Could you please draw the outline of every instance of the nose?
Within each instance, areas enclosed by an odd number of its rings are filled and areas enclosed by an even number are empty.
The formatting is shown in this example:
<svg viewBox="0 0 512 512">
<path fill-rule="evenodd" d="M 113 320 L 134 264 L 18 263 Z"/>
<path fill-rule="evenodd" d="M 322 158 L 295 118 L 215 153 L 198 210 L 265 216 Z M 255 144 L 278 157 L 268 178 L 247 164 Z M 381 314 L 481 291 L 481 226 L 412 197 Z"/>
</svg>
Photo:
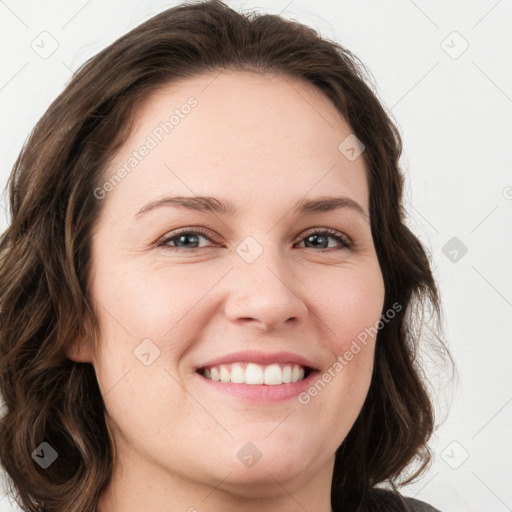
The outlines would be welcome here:
<svg viewBox="0 0 512 512">
<path fill-rule="evenodd" d="M 277 251 L 272 251 L 267 248 L 252 264 L 242 260 L 238 262 L 231 276 L 231 282 L 225 309 L 225 313 L 229 320 L 240 325 L 248 324 L 265 331 L 277 330 L 286 326 L 296 326 L 304 323 L 308 313 L 308 309 L 304 301 L 300 296 L 300 292 L 295 285 L 298 281 L 296 276 Z"/>
</svg>

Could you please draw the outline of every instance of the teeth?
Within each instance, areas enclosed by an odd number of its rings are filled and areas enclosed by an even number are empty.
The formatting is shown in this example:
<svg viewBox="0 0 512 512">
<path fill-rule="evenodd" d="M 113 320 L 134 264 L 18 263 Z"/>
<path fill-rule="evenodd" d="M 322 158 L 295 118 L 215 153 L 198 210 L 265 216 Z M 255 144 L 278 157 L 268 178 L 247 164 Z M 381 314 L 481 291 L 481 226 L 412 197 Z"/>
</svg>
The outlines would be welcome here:
<svg viewBox="0 0 512 512">
<path fill-rule="evenodd" d="M 271 385 L 278 385 L 283 383 L 282 375 L 282 371 L 278 364 L 274 364 L 265 367 L 263 381 L 264 379 L 264 384 Z"/>
<path fill-rule="evenodd" d="M 276 363 L 264 366 L 252 363 L 244 363 L 225 364 L 204 369 L 203 376 L 214 381 L 238 383 L 243 383 L 251 385 L 276 385 L 294 383 L 303 380 L 305 375 L 305 368 L 296 364 L 278 364 Z"/>
<path fill-rule="evenodd" d="M 292 372 L 292 376 L 291 378 L 292 382 L 296 382 L 303 379 L 304 377 L 304 368 L 302 368 L 298 366 L 294 366 Z"/>
<path fill-rule="evenodd" d="M 244 383 L 245 381 L 245 371 L 244 369 L 241 365 L 237 364 L 233 364 L 231 368 L 231 382 L 236 383 Z"/>
<path fill-rule="evenodd" d="M 263 370 L 261 366 L 251 363 L 246 366 L 247 367 L 245 371 L 245 384 L 251 384 L 256 385 L 263 384 Z"/>
<path fill-rule="evenodd" d="M 229 382 L 230 380 L 230 373 L 228 369 L 227 369 L 225 365 L 221 365 L 220 368 L 220 381 L 223 382 Z"/>
</svg>

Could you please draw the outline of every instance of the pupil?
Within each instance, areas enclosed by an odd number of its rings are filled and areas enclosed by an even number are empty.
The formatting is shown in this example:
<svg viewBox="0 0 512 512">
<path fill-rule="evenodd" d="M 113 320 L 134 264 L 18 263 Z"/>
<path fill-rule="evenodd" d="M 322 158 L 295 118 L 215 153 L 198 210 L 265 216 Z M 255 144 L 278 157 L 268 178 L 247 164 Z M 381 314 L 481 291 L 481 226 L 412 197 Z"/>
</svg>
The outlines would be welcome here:
<svg viewBox="0 0 512 512">
<path fill-rule="evenodd" d="M 186 246 L 187 245 L 186 243 L 187 239 L 193 238 L 197 238 L 197 236 L 196 235 L 192 235 L 188 234 L 190 235 L 181 235 L 179 238 L 179 243 L 184 242 Z M 192 243 L 194 243 L 193 241 Z"/>
<path fill-rule="evenodd" d="M 309 235 L 311 236 L 307 237 L 307 240 L 311 241 L 311 240 L 315 239 L 318 241 L 319 238 L 320 240 L 321 238 L 322 242 L 318 243 L 313 242 L 313 245 L 316 246 L 321 245 L 321 243 L 325 241 L 326 238 L 325 235 Z"/>
</svg>

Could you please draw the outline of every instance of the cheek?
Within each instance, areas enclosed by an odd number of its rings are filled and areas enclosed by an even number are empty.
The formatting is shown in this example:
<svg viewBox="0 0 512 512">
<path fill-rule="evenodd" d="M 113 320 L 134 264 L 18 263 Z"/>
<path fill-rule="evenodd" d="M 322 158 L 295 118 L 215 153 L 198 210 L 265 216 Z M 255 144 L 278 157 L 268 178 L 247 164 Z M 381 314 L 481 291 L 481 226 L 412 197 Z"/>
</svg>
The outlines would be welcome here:
<svg viewBox="0 0 512 512">
<path fill-rule="evenodd" d="M 110 326 L 115 330 L 123 329 L 125 337 L 128 332 L 132 340 L 149 338 L 157 340 L 168 334 L 170 330 L 178 328 L 182 318 L 186 321 L 187 315 L 219 278 L 215 273 L 206 272 L 201 274 L 202 278 L 193 277 L 193 268 L 169 270 L 165 273 L 144 265 L 127 265 L 117 264 L 113 271 L 106 271 L 107 266 L 103 266 L 101 272 L 96 275 L 93 291 L 98 303 L 102 305 L 99 309 L 99 315 L 104 317 L 106 324 L 117 324 Z"/>
<path fill-rule="evenodd" d="M 309 297 L 309 305 L 324 322 L 326 337 L 329 341 L 331 350 L 337 354 L 343 353 L 351 348 L 353 340 L 363 339 L 367 338 L 369 343 L 375 336 L 374 330 L 380 319 L 384 303 L 384 285 L 380 269 L 377 264 L 363 267 L 345 267 L 338 272 L 324 277 L 322 282 L 311 288 L 312 292 Z"/>
<path fill-rule="evenodd" d="M 221 278 L 224 272 L 209 271 L 201 272 L 201 278 L 193 277 L 198 271 L 189 266 L 185 266 L 164 272 L 141 265 L 104 265 L 99 265 L 93 284 L 93 291 L 100 320 L 101 348 L 97 358 L 98 379 L 103 390 L 108 390 L 121 381 L 124 389 L 132 382 L 144 381 L 144 387 L 157 386 L 154 390 L 156 396 L 162 395 L 157 383 L 163 379 L 167 382 L 170 378 L 164 371 L 165 366 L 175 373 L 183 354 L 187 352 L 201 333 L 201 326 L 215 314 L 215 304 L 202 300 Z M 134 396 L 139 392 L 135 389 L 127 394 Z M 151 363 L 146 368 L 145 362 Z"/>
<path fill-rule="evenodd" d="M 311 298 L 310 307 L 316 308 L 315 313 L 322 321 L 325 345 L 332 354 L 331 364 L 319 377 L 320 382 L 311 390 L 312 394 L 321 393 L 324 399 L 317 401 L 316 406 L 327 421 L 337 424 L 341 410 L 348 427 L 355 420 L 364 401 L 370 385 L 374 363 L 374 354 L 377 331 L 384 303 L 384 285 L 381 272 L 377 263 L 363 267 L 347 266 L 328 279 L 325 277 L 321 293 L 317 287 L 316 295 Z"/>
<path fill-rule="evenodd" d="M 202 322 L 215 313 L 215 293 L 211 293 L 208 301 L 202 300 L 223 277 L 226 269 L 213 266 L 198 271 L 195 265 L 181 264 L 172 269 L 150 269 L 146 266 L 126 265 L 119 263 L 115 266 L 102 265 L 94 281 L 93 293 L 100 305 L 98 313 L 103 322 L 102 338 L 107 341 L 117 339 L 115 350 L 130 348 L 128 355 L 145 339 L 151 339 L 164 350 L 174 352 L 176 356 L 185 349 L 184 342 L 193 336 Z M 320 321 L 317 328 L 323 332 L 322 338 L 324 343 L 334 354 L 339 355 L 350 349 L 352 341 L 371 329 L 378 321 L 382 310 L 384 298 L 384 285 L 378 264 L 362 265 L 348 264 L 342 267 L 325 266 L 312 272 L 303 271 L 297 277 L 301 282 L 297 289 L 311 312 L 311 323 L 315 317 Z M 175 341 L 172 345 L 162 342 L 170 337 Z"/>
</svg>

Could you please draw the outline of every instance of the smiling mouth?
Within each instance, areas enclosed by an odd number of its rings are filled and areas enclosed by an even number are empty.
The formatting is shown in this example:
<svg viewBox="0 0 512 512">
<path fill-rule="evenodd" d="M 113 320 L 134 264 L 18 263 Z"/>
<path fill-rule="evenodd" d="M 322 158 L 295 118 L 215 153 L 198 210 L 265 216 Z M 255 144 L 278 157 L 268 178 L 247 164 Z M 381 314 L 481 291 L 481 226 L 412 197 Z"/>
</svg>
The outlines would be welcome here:
<svg viewBox="0 0 512 512">
<path fill-rule="evenodd" d="M 241 362 L 224 364 L 197 369 L 197 372 L 204 378 L 223 383 L 234 383 L 252 385 L 274 385 L 289 384 L 299 382 L 307 378 L 313 370 L 311 368 L 299 365 L 295 363 L 275 363 L 268 365 L 261 365 L 253 363 Z"/>
</svg>

